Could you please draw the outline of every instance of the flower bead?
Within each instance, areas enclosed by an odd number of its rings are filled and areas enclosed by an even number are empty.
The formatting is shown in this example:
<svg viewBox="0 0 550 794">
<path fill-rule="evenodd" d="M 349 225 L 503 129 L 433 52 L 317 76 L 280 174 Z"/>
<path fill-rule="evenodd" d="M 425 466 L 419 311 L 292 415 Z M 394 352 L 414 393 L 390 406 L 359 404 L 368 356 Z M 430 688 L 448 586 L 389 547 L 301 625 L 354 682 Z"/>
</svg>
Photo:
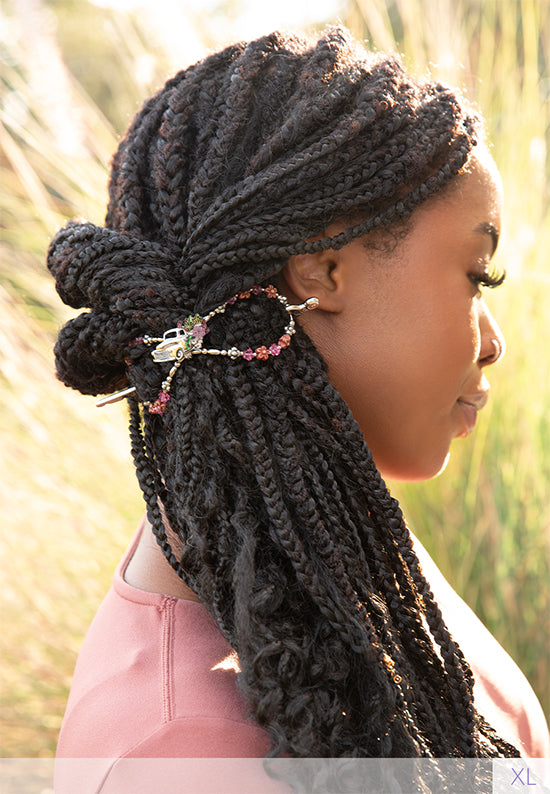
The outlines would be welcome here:
<svg viewBox="0 0 550 794">
<path fill-rule="evenodd" d="M 256 358 L 260 360 L 267 360 L 269 356 L 269 352 L 266 346 L 260 346 L 255 350 Z"/>
<path fill-rule="evenodd" d="M 269 348 L 269 353 L 273 356 L 277 356 L 279 355 L 281 351 L 281 347 L 277 344 L 272 344 Z"/>
<path fill-rule="evenodd" d="M 285 334 L 278 340 L 278 344 L 281 349 L 285 349 L 290 345 L 291 339 L 290 335 L 286 334 Z"/>
<path fill-rule="evenodd" d="M 192 336 L 196 339 L 200 339 L 204 338 L 205 334 L 209 332 L 207 325 L 205 320 L 203 320 L 194 326 L 191 332 Z"/>
<path fill-rule="evenodd" d="M 247 299 L 251 297 L 251 291 L 249 290 L 241 292 L 238 295 L 239 299 Z"/>
<path fill-rule="evenodd" d="M 264 290 L 265 295 L 269 298 L 273 298 L 277 297 L 277 292 L 276 288 L 272 285 L 268 285 Z"/>
<path fill-rule="evenodd" d="M 153 414 L 162 415 L 170 398 L 169 394 L 165 392 L 161 391 L 158 396 L 157 400 L 149 406 L 149 413 Z"/>
<path fill-rule="evenodd" d="M 246 361 L 250 361 L 256 357 L 256 355 L 252 349 L 248 348 L 247 350 L 243 351 L 243 357 Z"/>
</svg>

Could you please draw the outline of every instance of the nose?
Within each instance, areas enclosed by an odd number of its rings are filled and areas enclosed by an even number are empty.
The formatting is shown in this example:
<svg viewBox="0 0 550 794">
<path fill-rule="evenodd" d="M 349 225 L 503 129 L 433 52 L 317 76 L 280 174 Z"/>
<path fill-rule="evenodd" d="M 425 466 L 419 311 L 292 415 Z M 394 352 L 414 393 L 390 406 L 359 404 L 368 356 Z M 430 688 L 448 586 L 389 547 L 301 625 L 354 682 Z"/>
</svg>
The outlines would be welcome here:
<svg viewBox="0 0 550 794">
<path fill-rule="evenodd" d="M 479 323 L 481 339 L 478 363 L 482 367 L 494 364 L 502 358 L 506 350 L 506 345 L 504 337 L 498 324 L 490 312 L 484 300 L 481 299 L 480 304 Z"/>
</svg>

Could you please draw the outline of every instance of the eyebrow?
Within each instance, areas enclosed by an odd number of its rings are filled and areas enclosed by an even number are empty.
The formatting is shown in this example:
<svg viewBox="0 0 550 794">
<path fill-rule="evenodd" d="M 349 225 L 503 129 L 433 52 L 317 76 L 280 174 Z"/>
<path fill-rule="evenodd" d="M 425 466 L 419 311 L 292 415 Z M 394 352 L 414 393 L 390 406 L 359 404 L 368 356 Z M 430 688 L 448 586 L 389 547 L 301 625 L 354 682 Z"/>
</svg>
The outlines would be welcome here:
<svg viewBox="0 0 550 794">
<path fill-rule="evenodd" d="M 493 246 L 491 257 L 495 252 L 498 244 L 499 238 L 499 232 L 496 227 L 492 223 L 488 222 L 484 222 L 475 227 L 474 232 L 489 235 L 491 238 Z"/>
</svg>

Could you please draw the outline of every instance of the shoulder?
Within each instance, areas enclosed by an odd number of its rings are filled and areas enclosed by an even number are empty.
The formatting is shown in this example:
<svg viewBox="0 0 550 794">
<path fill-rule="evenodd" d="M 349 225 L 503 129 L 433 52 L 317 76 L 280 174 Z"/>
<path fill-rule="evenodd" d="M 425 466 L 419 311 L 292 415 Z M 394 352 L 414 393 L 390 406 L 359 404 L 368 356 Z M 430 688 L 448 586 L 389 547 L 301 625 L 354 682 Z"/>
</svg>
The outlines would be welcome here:
<svg viewBox="0 0 550 794">
<path fill-rule="evenodd" d="M 56 763 L 56 792 L 63 794 L 78 790 L 83 793 L 138 791 L 120 786 L 121 769 L 125 768 L 131 781 L 140 759 L 147 760 L 146 769 L 154 769 L 150 759 L 225 758 L 263 758 L 269 750 L 269 736 L 248 718 L 248 707 L 237 687 L 238 659 L 207 611 L 201 604 L 117 586 L 111 589 L 96 616 L 80 653 L 59 741 Z M 133 763 L 120 765 L 125 759 Z"/>
<path fill-rule="evenodd" d="M 58 757 L 123 757 L 140 746 L 144 753 L 161 754 L 160 741 L 171 741 L 171 755 L 228 754 L 223 751 L 224 741 L 234 755 L 254 754 L 266 755 L 269 745 L 267 735 L 248 719 L 249 709 L 237 686 L 238 659 L 213 619 L 202 604 L 136 590 L 123 582 L 115 582 L 91 625 L 79 655 L 58 746 Z"/>
</svg>

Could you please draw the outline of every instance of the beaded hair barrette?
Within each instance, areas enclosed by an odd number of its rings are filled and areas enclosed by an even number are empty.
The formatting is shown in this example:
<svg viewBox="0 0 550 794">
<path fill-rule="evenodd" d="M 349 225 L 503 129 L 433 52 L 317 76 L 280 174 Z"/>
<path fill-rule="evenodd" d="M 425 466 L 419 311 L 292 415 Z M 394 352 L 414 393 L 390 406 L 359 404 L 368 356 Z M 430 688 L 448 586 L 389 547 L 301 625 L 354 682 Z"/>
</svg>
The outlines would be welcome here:
<svg viewBox="0 0 550 794">
<path fill-rule="evenodd" d="M 203 317 L 197 314 L 189 316 L 182 322 L 164 332 L 163 337 L 151 337 L 146 335 L 132 340 L 131 345 L 157 345 L 151 352 L 153 360 L 157 363 L 174 362 L 162 385 L 156 400 L 142 403 L 151 413 L 162 415 L 170 399 L 170 390 L 173 378 L 178 369 L 185 360 L 196 354 L 225 356 L 234 360 L 240 357 L 249 362 L 253 360 L 265 361 L 271 356 L 278 356 L 282 350 L 288 347 L 295 330 L 295 314 L 318 308 L 319 302 L 318 297 L 310 297 L 304 303 L 296 305 L 289 304 L 285 296 L 280 294 L 272 284 L 265 288 L 255 284 L 251 289 L 237 293 Z M 288 313 L 289 319 L 280 338 L 268 346 L 263 345 L 253 349 L 249 347 L 243 350 L 233 346 L 227 349 L 203 348 L 204 337 L 210 330 L 207 324 L 216 314 L 222 314 L 239 300 L 248 299 L 263 294 L 268 298 L 278 300 Z M 137 391 L 134 386 L 101 398 L 96 404 L 98 408 L 121 400 Z"/>
</svg>

